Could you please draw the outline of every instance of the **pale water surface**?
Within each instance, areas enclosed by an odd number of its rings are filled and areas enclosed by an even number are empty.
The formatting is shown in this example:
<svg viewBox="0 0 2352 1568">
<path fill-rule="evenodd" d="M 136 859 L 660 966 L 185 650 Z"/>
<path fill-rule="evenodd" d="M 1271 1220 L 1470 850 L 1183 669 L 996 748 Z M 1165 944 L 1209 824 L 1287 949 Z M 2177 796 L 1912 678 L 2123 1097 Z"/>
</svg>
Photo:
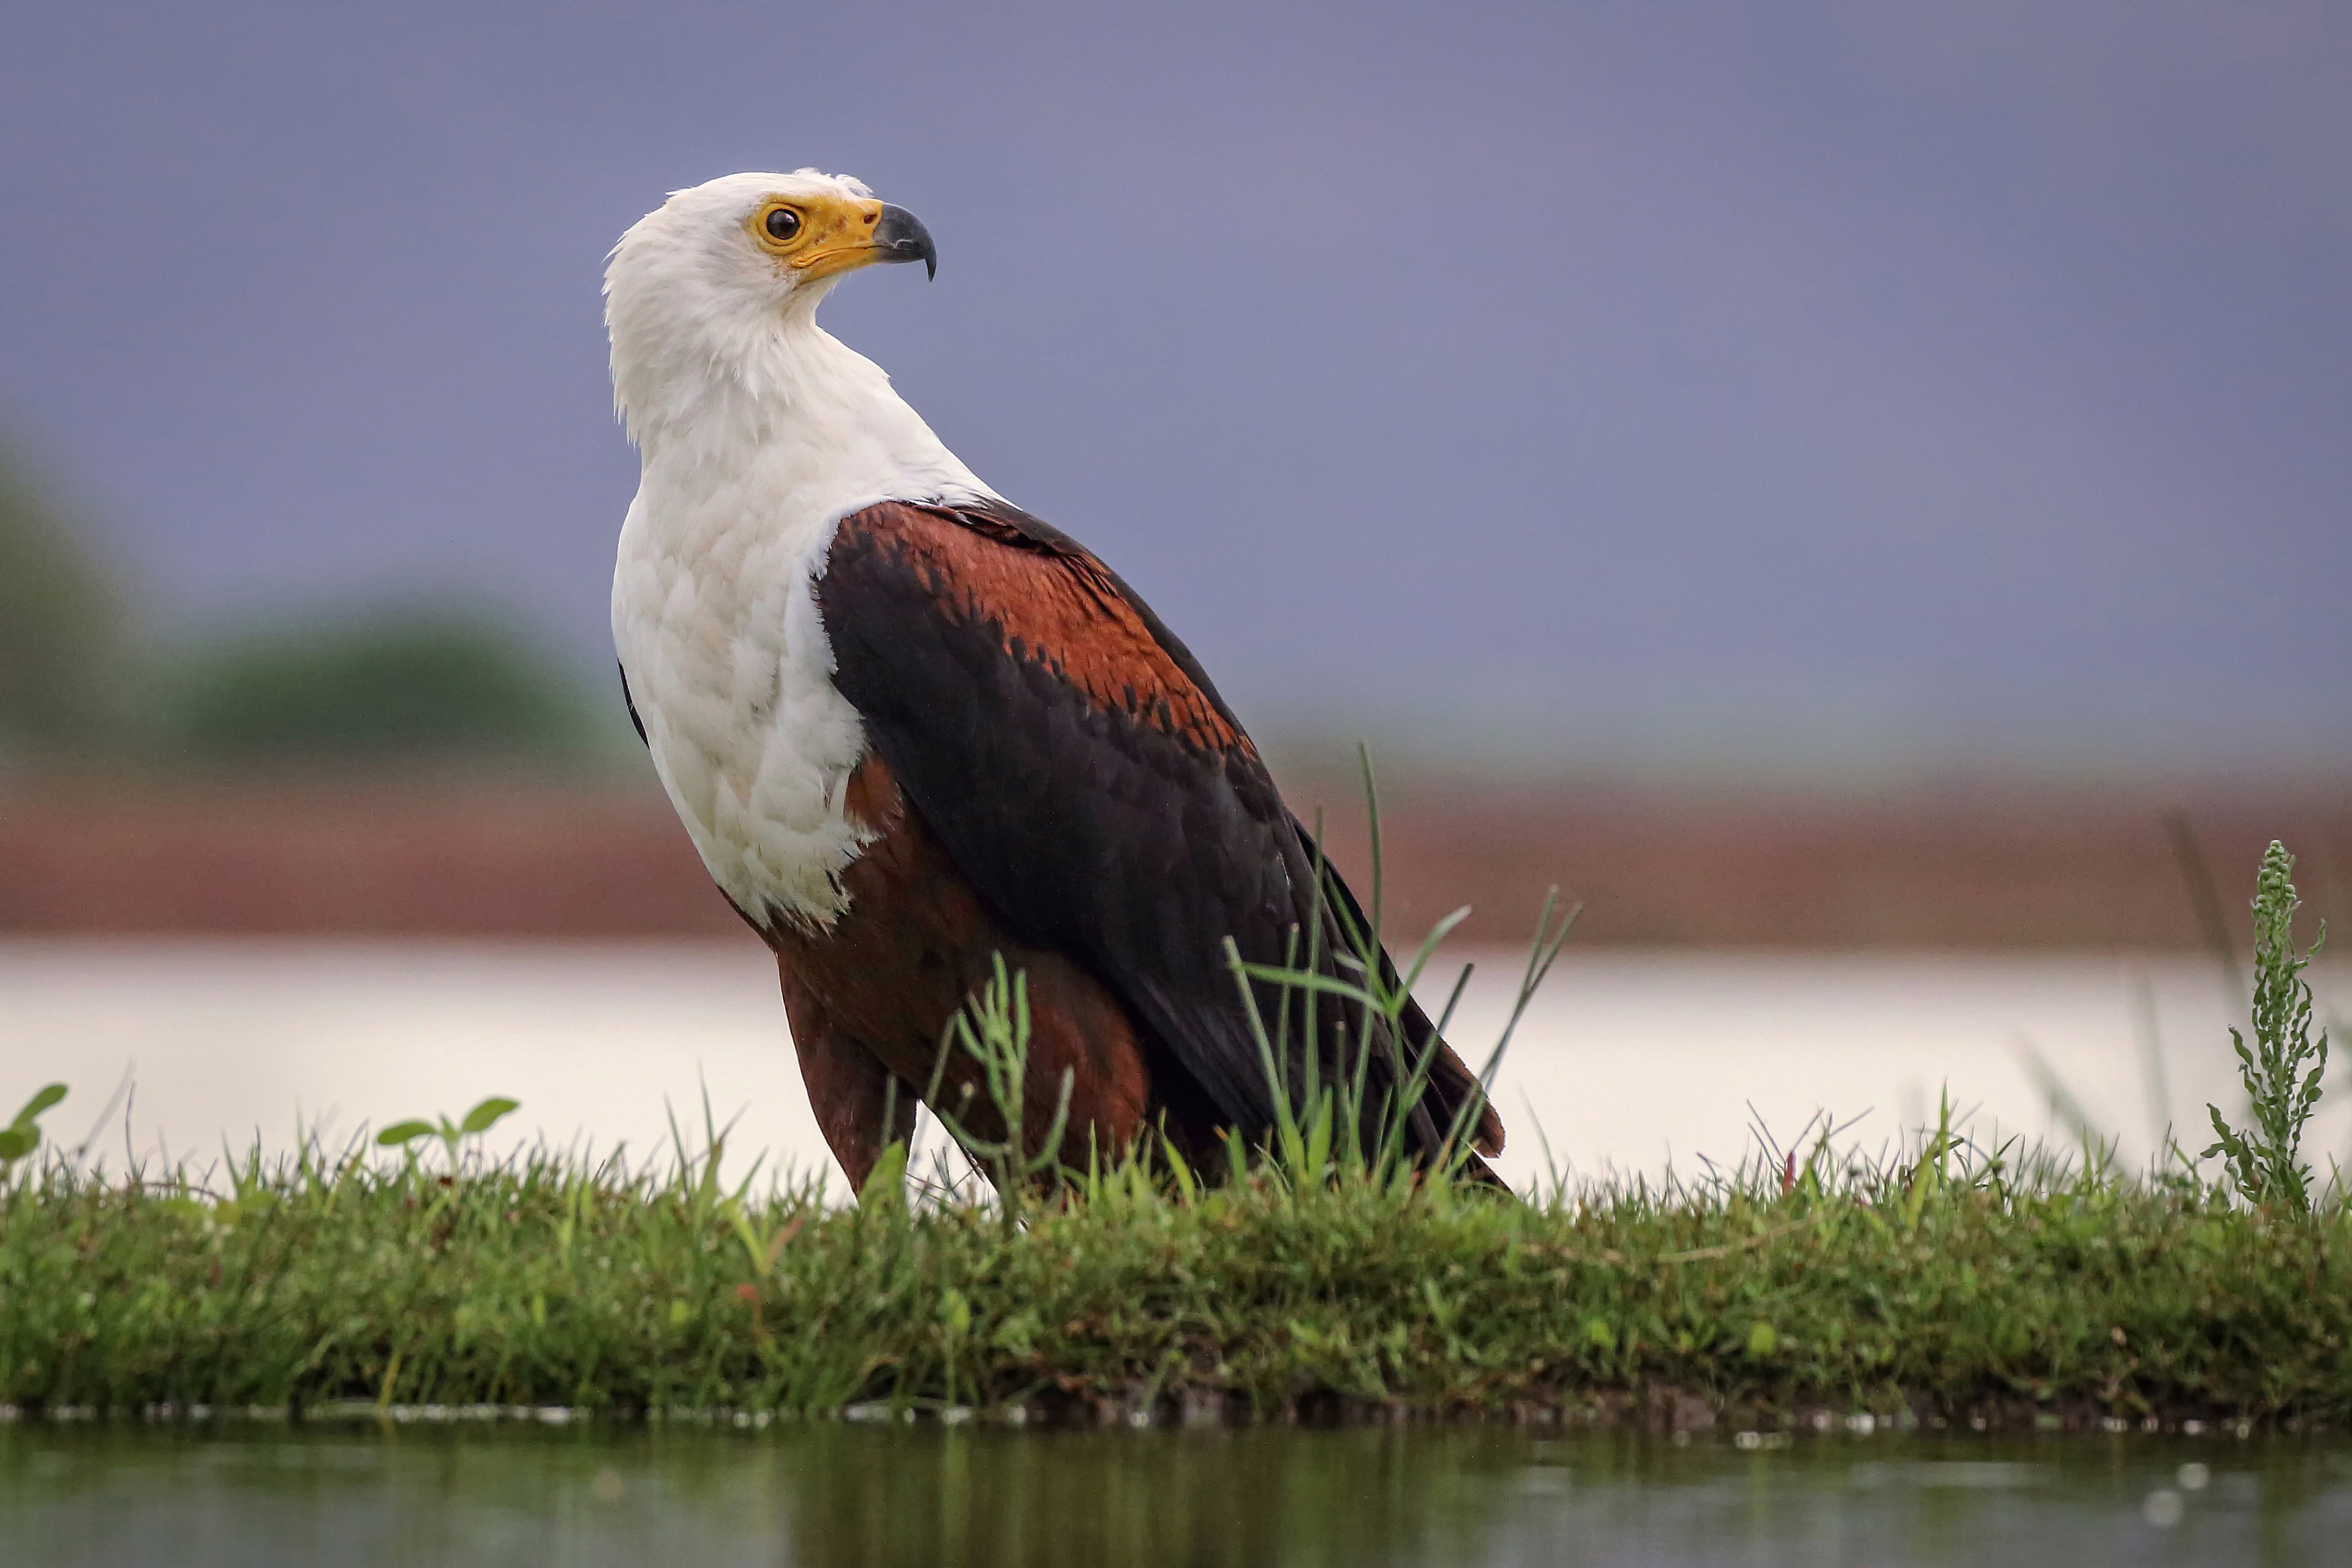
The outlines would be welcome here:
<svg viewBox="0 0 2352 1568">
<path fill-rule="evenodd" d="M 494 1143 L 537 1138 L 650 1151 L 667 1147 L 672 1110 L 698 1142 L 704 1100 L 737 1127 L 730 1150 L 803 1169 L 830 1167 L 802 1094 L 769 960 L 753 942 L 516 943 L 484 942 L 13 942 L 0 948 L 0 1116 L 41 1081 L 65 1079 L 75 1092 L 48 1122 L 53 1134 L 77 1143 L 134 1061 L 136 1100 L 98 1131 L 97 1152 L 209 1155 L 254 1138 L 284 1148 L 301 1118 L 335 1131 L 464 1108 L 491 1093 L 524 1102 Z M 2204 1104 L 2237 1105 L 2224 976 L 2207 959 L 1578 952 L 1570 948 L 1520 1030 L 1500 1076 L 1497 1099 L 1513 1134 L 1502 1168 L 1523 1184 L 1552 1162 L 1579 1174 L 1736 1160 L 1758 1121 L 1788 1141 L 1819 1110 L 1864 1119 L 1852 1136 L 1874 1143 L 1932 1117 L 1946 1088 L 1977 1131 L 2074 1136 L 2027 1063 L 2030 1043 L 2129 1160 L 2145 1156 L 2169 1118 L 2192 1147 L 2209 1142 Z M 1452 1034 L 1475 1063 L 1501 1026 L 1520 954 L 1486 950 Z M 2314 1154 L 2341 1156 L 2352 1140 L 2352 1095 L 2336 1089 L 2324 1104 Z M 2340 970 L 2319 972 L 2324 1010 L 2352 993 Z"/>
<path fill-rule="evenodd" d="M 1057 1433 L 856 1427 L 823 1423 L 740 1435 L 675 1429 L 326 1431 L 0 1426 L 0 1561 L 54 1568 L 275 1568 L 278 1564 L 823 1565 L 832 1568 L 1345 1565 L 1853 1565 L 1998 1564 L 2001 1568 L 2103 1568 L 2109 1564 L 2300 1565 L 2352 1563 L 2352 1447 L 2283 1439 L 1806 1437 L 1780 1447 L 1601 1437 L 1545 1441 L 1501 1431 L 1297 1431 Z"/>
</svg>

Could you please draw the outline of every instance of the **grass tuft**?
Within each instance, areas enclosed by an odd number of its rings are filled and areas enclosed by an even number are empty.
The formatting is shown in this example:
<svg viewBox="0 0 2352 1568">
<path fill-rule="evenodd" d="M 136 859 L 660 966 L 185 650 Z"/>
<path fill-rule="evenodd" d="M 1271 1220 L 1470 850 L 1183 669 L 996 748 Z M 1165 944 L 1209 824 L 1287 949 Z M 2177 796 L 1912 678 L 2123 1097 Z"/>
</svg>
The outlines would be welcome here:
<svg viewBox="0 0 2352 1568">
<path fill-rule="evenodd" d="M 2352 1417 L 2352 1207 L 2340 1183 L 2315 1187 L 2295 1150 L 2319 1081 L 2284 851 L 2274 847 L 2263 877 L 2253 1049 L 2239 1045 L 2257 1118 L 2227 1167 L 2235 1197 L 2183 1156 L 2135 1174 L 2091 1139 L 2076 1152 L 1976 1143 L 1945 1104 L 1933 1129 L 1873 1154 L 1823 1118 L 1786 1148 L 1759 1128 L 1755 1152 L 1728 1171 L 1543 1184 L 1517 1205 L 1405 1156 L 1391 1107 L 1365 1117 L 1353 1071 L 1285 1084 L 1289 1117 L 1255 1155 L 1234 1141 L 1217 1183 L 1154 1148 L 1063 1159 L 1067 1088 L 1038 1139 L 1024 1140 L 1025 1033 L 1019 977 L 1000 973 L 950 1043 L 979 1058 L 1006 1136 L 964 1142 L 997 1184 L 908 1189 L 901 1144 L 846 1207 L 817 1178 L 725 1173 L 720 1129 L 657 1164 L 541 1147 L 492 1159 L 478 1141 L 511 1102 L 388 1131 L 396 1147 L 305 1140 L 291 1156 L 113 1173 L 28 1135 L 0 1172 L 0 1405 L 20 1411 L 524 1405 L 644 1415 L 684 1409 L 820 1414 L 860 1405 L 1092 1420 L 1325 1415 L 1357 1410 L 1434 1415 L 1739 1415 L 1750 1425 L 1824 1408 L 1986 1426 L 2250 1420 L 2339 1426 Z M 1342 982 L 1318 969 L 1236 976 L 1386 1012 L 1429 958 L 1424 949 L 1402 982 L 1368 959 Z M 1548 915 L 1521 991 L 1539 980 L 1560 933 Z M 8 1129 L 22 1132 L 62 1091 L 45 1089 Z M 1279 1017 L 1269 1035 L 1269 1072 L 1291 1058 Z M 427 1134 L 448 1145 L 446 1165 L 410 1152 Z"/>
<path fill-rule="evenodd" d="M 656 1171 L 541 1149 L 442 1173 L 349 1147 L 197 1173 L 105 1177 L 54 1155 L 0 1186 L 0 1402 L 27 1410 L 494 1404 L 645 1413 L 684 1407 L 824 1414 L 863 1401 L 1088 1418 L 1196 1413 L 1266 1417 L 1360 1406 L 1435 1414 L 1591 1410 L 1665 1398 L 1769 1413 L 1826 1405 L 1942 1419 L 2352 1419 L 2352 1237 L 2340 1199 L 2289 1221 L 2179 1175 L 2127 1179 L 2074 1159 L 1977 1149 L 1946 1123 L 1902 1159 L 1838 1150 L 1829 1138 L 1698 1179 L 1551 1187 L 1519 1205 L 1444 1181 L 1297 1183 L 1263 1167 L 1217 1187 L 1175 1183 L 1141 1158 L 1097 1169 L 1014 1226 L 978 1202 L 906 1203 L 892 1190 L 853 1208 L 830 1204 L 821 1182 L 725 1180 L 716 1148 Z"/>
<path fill-rule="evenodd" d="M 2326 1030 L 2311 1038 L 2313 994 L 2302 974 L 2325 944 L 2325 926 L 2308 952 L 2297 952 L 2292 932 L 2293 916 L 2301 904 L 2291 879 L 2295 859 L 2274 840 L 2262 860 L 2253 903 L 2255 954 L 2252 1021 L 2257 1042 L 2251 1049 L 2239 1029 L 2230 1030 L 2254 1124 L 2242 1131 L 2227 1124 L 2218 1107 L 2208 1105 L 2217 1141 L 2203 1157 L 2224 1156 L 2229 1175 L 2246 1202 L 2276 1203 L 2301 1213 L 2312 1208 L 2311 1168 L 2299 1160 L 2302 1137 L 2320 1099 L 2328 1050 Z"/>
</svg>

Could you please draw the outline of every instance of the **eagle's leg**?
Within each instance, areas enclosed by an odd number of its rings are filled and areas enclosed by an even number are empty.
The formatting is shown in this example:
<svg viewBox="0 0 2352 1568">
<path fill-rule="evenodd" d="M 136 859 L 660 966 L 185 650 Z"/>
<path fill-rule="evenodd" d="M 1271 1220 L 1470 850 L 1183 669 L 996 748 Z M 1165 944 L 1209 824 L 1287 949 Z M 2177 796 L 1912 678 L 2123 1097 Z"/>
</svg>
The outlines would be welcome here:
<svg viewBox="0 0 2352 1568">
<path fill-rule="evenodd" d="M 789 963 L 780 961 L 779 971 L 788 1021 L 811 1107 L 830 1149 L 855 1189 L 862 1190 L 885 1148 L 913 1136 L 919 1091 L 898 1079 L 872 1051 L 840 1030 L 820 1003 L 798 982 Z"/>
</svg>

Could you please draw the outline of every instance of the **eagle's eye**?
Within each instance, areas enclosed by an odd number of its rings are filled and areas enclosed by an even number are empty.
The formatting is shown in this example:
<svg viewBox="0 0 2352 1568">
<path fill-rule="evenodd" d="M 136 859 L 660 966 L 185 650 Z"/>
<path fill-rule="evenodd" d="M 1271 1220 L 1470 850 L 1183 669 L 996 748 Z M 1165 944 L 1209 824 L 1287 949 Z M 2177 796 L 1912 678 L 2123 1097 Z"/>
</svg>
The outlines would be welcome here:
<svg viewBox="0 0 2352 1568">
<path fill-rule="evenodd" d="M 788 242 L 797 235 L 803 224 L 800 215 L 789 207 L 779 206 L 767 213 L 763 224 L 765 233 L 774 241 Z"/>
</svg>

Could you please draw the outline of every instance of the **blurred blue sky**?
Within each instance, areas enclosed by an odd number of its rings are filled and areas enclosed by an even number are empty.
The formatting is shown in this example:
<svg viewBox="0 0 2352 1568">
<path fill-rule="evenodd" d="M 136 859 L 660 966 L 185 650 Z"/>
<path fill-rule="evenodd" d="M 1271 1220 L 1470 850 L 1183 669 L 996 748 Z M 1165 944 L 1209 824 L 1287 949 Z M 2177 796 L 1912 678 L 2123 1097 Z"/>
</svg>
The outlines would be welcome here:
<svg viewBox="0 0 2352 1568">
<path fill-rule="evenodd" d="M 1360 729 L 1383 709 L 1426 731 L 1599 763 L 1615 748 L 1716 759 L 2091 755 L 2149 765 L 2352 754 L 2352 15 L 2339 5 L 1776 0 L 1772 5 L 278 5 L 27 7 L 0 55 L 0 424 L 45 454 L 166 624 L 452 588 L 515 605 L 601 667 L 611 545 L 635 470 L 610 415 L 597 290 L 604 251 L 668 189 L 736 169 L 813 164 L 857 174 L 930 224 L 942 270 L 859 277 L 827 306 L 832 330 L 881 362 L 952 446 L 999 489 L 1095 545 L 1150 596 L 1259 721 Z"/>
</svg>

